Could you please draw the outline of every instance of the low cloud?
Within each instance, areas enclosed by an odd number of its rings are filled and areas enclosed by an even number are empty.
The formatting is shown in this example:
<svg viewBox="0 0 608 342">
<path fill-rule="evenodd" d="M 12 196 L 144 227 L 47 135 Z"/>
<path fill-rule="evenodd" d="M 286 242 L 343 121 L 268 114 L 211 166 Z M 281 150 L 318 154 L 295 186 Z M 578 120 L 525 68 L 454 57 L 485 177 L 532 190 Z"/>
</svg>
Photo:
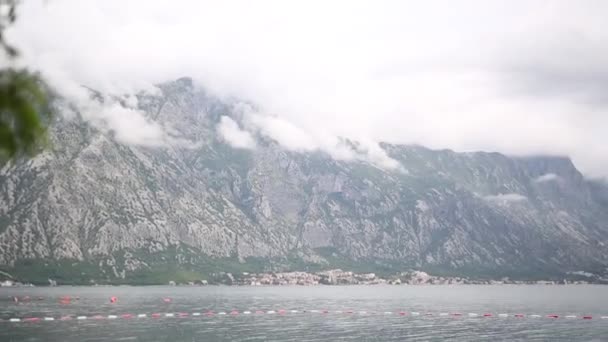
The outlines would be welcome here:
<svg viewBox="0 0 608 342">
<path fill-rule="evenodd" d="M 554 181 L 559 180 L 560 177 L 557 175 L 553 173 L 548 173 L 537 177 L 534 181 L 537 183 L 541 183 L 550 182 Z"/>
<path fill-rule="evenodd" d="M 171 145 L 183 147 L 190 147 L 192 143 L 180 137 L 171 134 L 169 129 L 147 118 L 145 113 L 137 108 L 137 97 L 133 94 L 122 95 L 111 93 L 100 93 L 95 89 L 83 86 L 77 82 L 63 69 L 50 66 L 43 66 L 45 80 L 51 88 L 61 98 L 69 102 L 72 107 L 82 115 L 82 117 L 95 127 L 103 131 L 111 132 L 117 141 L 125 144 L 149 147 L 157 147 Z M 67 119 L 75 118 L 72 108 L 64 107 L 61 113 Z M 151 87 L 144 87 L 145 90 L 154 93 L 155 89 Z"/>
<path fill-rule="evenodd" d="M 125 144 L 152 147 L 162 146 L 167 139 L 162 128 L 157 124 L 146 119 L 143 113 L 135 109 L 127 108 L 115 103 L 110 105 L 103 105 L 96 108 L 88 108 L 84 111 L 96 110 L 95 120 L 97 120 L 114 134 L 117 141 Z"/>
<path fill-rule="evenodd" d="M 373 141 L 364 139 L 356 142 L 352 147 L 352 150 L 354 154 L 354 158 L 359 160 L 368 162 L 381 168 L 389 170 L 402 169 L 402 165 L 397 161 L 388 156 L 385 150 L 378 144 Z"/>
<path fill-rule="evenodd" d="M 237 123 L 231 118 L 227 116 L 222 116 L 220 122 L 217 126 L 217 130 L 218 132 L 228 144 L 235 148 L 246 149 L 254 149 L 256 145 L 255 141 L 249 132 L 240 129 Z"/>
<path fill-rule="evenodd" d="M 143 111 L 136 108 L 131 108 L 111 99 L 106 98 L 103 103 L 93 100 L 88 101 L 85 105 L 81 104 L 77 107 L 80 113 L 95 127 L 103 131 L 111 133 L 115 140 L 123 144 L 130 145 L 156 148 L 169 147 L 175 147 L 187 149 L 199 147 L 200 143 L 194 142 L 184 138 L 177 132 L 173 128 L 164 126 L 157 122 L 149 119 Z"/>
<path fill-rule="evenodd" d="M 251 116 L 251 121 L 261 132 L 263 134 L 273 139 L 287 149 L 295 151 L 311 151 L 317 149 L 319 146 L 312 136 L 289 121 L 273 116 L 255 114 Z"/>
<path fill-rule="evenodd" d="M 603 93 L 608 83 L 608 39 L 604 27 L 608 3 L 590 0 L 568 1 L 465 1 L 454 7 L 450 1 L 383 1 L 379 2 L 319 1 L 288 2 L 282 1 L 180 1 L 168 8 L 166 2 L 151 0 L 144 2 L 114 0 L 84 1 L 54 0 L 30 0 L 20 3 L 17 23 L 5 36 L 21 50 L 25 65 L 41 71 L 45 78 L 62 80 L 58 90 L 70 97 L 79 85 L 86 85 L 105 94 L 122 95 L 153 88 L 153 85 L 188 75 L 217 94 L 233 96 L 255 102 L 263 112 L 276 114 L 256 120 L 259 130 L 291 150 L 308 151 L 320 149 L 345 160 L 362 158 L 388 168 L 398 165 L 384 154 L 377 143 L 418 144 L 433 148 L 448 148 L 458 151 L 495 151 L 515 155 L 569 155 L 586 176 L 608 176 L 608 145 L 605 132 L 608 126 L 608 97 Z M 115 114 L 103 112 L 103 120 L 123 141 L 151 145 L 168 137 L 140 117 L 125 122 Z M 353 151 L 339 143 L 341 138 L 365 142 L 365 152 Z M 140 123 L 143 133 L 124 133 L 119 126 L 137 130 Z M 120 110 L 122 114 L 136 115 L 140 113 Z"/>
<path fill-rule="evenodd" d="M 268 115 L 250 110 L 244 120 L 251 123 L 252 126 L 258 129 L 261 134 L 271 138 L 276 141 L 283 147 L 289 150 L 303 152 L 308 152 L 317 150 L 325 152 L 337 160 L 350 161 L 356 160 L 366 162 L 385 170 L 394 170 L 402 167 L 399 162 L 389 157 L 385 150 L 376 142 L 369 139 L 361 138 L 355 142 L 348 142 L 344 139 L 327 134 L 323 134 L 322 130 L 314 132 L 309 132 L 302 129 L 288 120 L 275 116 Z"/>
</svg>

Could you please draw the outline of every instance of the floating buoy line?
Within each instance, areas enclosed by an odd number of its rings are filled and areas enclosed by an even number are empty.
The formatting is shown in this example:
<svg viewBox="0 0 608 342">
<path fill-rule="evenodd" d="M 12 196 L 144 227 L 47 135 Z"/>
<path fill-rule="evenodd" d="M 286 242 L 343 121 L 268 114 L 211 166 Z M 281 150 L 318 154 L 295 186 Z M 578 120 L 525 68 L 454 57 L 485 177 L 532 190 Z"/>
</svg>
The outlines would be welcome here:
<svg viewBox="0 0 608 342">
<path fill-rule="evenodd" d="M 214 317 L 235 317 L 271 315 L 280 316 L 307 315 L 345 315 L 368 316 L 393 316 L 423 318 L 460 319 L 510 319 L 519 320 L 523 319 L 568 320 L 586 320 L 599 319 L 608 321 L 608 316 L 576 315 L 545 314 L 503 313 L 496 313 L 485 312 L 481 313 L 443 312 L 390 311 L 344 310 L 323 310 L 319 309 L 305 310 L 293 310 L 280 309 L 278 310 L 240 310 L 218 311 L 188 312 L 125 313 L 119 314 L 64 315 L 31 317 L 13 317 L 5 319 L 0 319 L 0 322 L 15 323 L 24 323 L 70 321 L 101 320 L 111 321 L 116 320 L 170 319 L 208 319 Z M 115 298 L 112 303 L 116 302 Z"/>
</svg>

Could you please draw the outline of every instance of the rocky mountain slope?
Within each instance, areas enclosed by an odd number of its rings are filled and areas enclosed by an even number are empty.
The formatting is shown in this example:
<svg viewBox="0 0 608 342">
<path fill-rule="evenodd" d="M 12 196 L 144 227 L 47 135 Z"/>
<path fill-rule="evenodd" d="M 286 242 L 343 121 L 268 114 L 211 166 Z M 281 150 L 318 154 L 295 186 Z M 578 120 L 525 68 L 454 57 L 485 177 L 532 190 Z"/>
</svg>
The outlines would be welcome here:
<svg viewBox="0 0 608 342">
<path fill-rule="evenodd" d="M 68 118 L 58 117 L 52 128 L 53 149 L 31 159 L 5 165 L 0 173 L 0 268 L 32 281 L 46 281 L 47 277 L 73 282 L 164 282 L 168 279 L 199 279 L 217 271 L 305 270 L 335 267 L 389 272 L 413 269 L 469 275 L 518 277 L 563 275 L 569 272 L 605 273 L 608 262 L 608 186 L 586 180 L 568 158 L 548 157 L 513 158 L 496 153 L 457 153 L 447 150 L 436 151 L 417 146 L 381 145 L 389 156 L 400 163 L 400 168 L 386 170 L 364 161 L 338 161 L 323 152 L 291 152 L 257 131 L 255 149 L 232 148 L 216 131 L 223 114 L 230 116 L 238 123 L 241 119 L 231 103 L 223 102 L 194 86 L 188 78 L 161 85 L 159 94 L 141 94 L 138 103 L 152 121 L 171 127 L 175 135 L 196 143 L 193 147 L 173 142 L 159 147 L 143 147 L 123 143 L 111 132 L 94 127 L 77 115 Z M 351 149 L 357 149 L 357 143 L 347 142 Z"/>
</svg>

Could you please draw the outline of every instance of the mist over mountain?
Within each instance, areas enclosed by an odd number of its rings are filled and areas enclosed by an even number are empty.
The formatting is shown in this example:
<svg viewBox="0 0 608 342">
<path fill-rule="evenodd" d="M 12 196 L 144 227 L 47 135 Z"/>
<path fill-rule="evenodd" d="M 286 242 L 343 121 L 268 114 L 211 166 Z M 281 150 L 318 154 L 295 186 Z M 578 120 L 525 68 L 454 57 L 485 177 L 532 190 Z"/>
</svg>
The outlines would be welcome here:
<svg viewBox="0 0 608 342">
<path fill-rule="evenodd" d="M 379 153 L 376 143 L 416 144 L 436 149 L 448 148 L 457 151 L 491 151 L 511 155 L 568 155 L 586 177 L 608 177 L 608 143 L 604 140 L 608 122 L 606 98 L 608 39 L 603 29 L 608 3 L 597 1 L 538 1 L 512 0 L 507 2 L 471 0 L 455 6 L 449 1 L 320 2 L 310 1 L 299 3 L 277 1 L 249 2 L 184 1 L 169 8 L 164 1 L 147 1 L 144 5 L 117 0 L 86 2 L 31 0 L 19 5 L 17 23 L 6 31 L 6 38 L 20 49 L 22 65 L 39 72 L 51 87 L 70 100 L 78 102 L 80 85 L 86 85 L 108 95 L 134 94 L 143 89 L 152 90 L 156 84 L 186 76 L 203 81 L 211 92 L 254 101 L 262 111 L 275 114 L 238 124 L 262 126 L 264 132 L 289 150 L 322 150 L 336 157 L 349 152 L 336 147 L 335 137 L 345 137 Z M 119 108 L 81 113 L 89 120 L 104 120 L 119 142 L 154 145 L 171 140 L 157 127 L 146 125 L 134 115 L 117 115 Z M 223 123 L 225 133 L 230 123 Z"/>
<path fill-rule="evenodd" d="M 356 141 L 341 138 L 329 149 L 292 150 L 279 143 L 272 132 L 285 132 L 272 123 L 273 117 L 255 116 L 253 106 L 216 97 L 186 78 L 159 85 L 157 92 L 140 92 L 136 98 L 112 98 L 91 90 L 91 110 L 107 112 L 104 120 L 126 120 L 137 128 L 132 135 L 114 132 L 104 121 L 95 122 L 63 100 L 54 101 L 59 112 L 52 126 L 53 147 L 32 159 L 6 164 L 0 171 L 0 268 L 28 280 L 43 281 L 48 277 L 83 282 L 164 282 L 170 279 L 201 279 L 213 272 L 302 270 L 338 267 L 379 272 L 398 272 L 412 269 L 472 276 L 499 277 L 563 277 L 569 272 L 607 273 L 608 261 L 608 187 L 602 182 L 586 180 L 567 157 L 511 157 L 496 153 L 465 153 L 383 143 L 375 149 Z"/>
</svg>

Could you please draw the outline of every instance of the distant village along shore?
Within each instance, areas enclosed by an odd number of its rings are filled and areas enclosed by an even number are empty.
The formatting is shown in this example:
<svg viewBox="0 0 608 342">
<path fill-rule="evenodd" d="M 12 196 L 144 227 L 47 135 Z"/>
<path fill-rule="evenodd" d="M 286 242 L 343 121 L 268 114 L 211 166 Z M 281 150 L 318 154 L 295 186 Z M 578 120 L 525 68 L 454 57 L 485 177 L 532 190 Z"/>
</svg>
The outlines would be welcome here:
<svg viewBox="0 0 608 342">
<path fill-rule="evenodd" d="M 228 272 L 219 272 L 212 274 L 210 278 L 182 283 L 173 281 L 169 281 L 166 285 L 175 286 L 196 286 L 217 285 L 240 286 L 286 286 L 293 285 L 306 286 L 329 285 L 504 285 L 508 284 L 523 285 L 562 285 L 607 284 L 604 279 L 596 280 L 570 280 L 564 279 L 560 281 L 552 280 L 513 280 L 506 277 L 498 280 L 475 279 L 464 277 L 434 276 L 422 271 L 403 272 L 387 277 L 381 277 L 374 273 L 357 273 L 350 271 L 344 271 L 340 269 L 335 269 L 317 272 L 304 272 L 300 271 L 284 272 L 248 273 L 233 274 Z M 8 279 L 0 282 L 0 287 L 17 287 L 34 285 Z M 49 286 L 58 286 L 57 280 L 49 279 Z M 92 286 L 105 286 L 102 284 L 92 284 Z"/>
<path fill-rule="evenodd" d="M 571 284 L 589 284 L 593 282 L 581 280 L 577 281 L 570 281 L 566 280 L 558 281 L 541 280 L 533 281 L 512 280 L 505 278 L 498 280 L 488 280 L 472 279 L 465 277 L 434 276 L 422 271 L 403 272 L 384 278 L 372 273 L 355 273 L 338 269 L 310 273 L 306 272 L 283 272 L 261 273 L 244 273 L 238 277 L 228 273 L 218 274 L 219 283 L 227 285 L 255 286 L 274 285 L 300 285 L 304 286 L 325 285 L 439 285 L 465 285 L 469 284 L 490 285 L 515 284 L 543 284 L 548 285 Z"/>
</svg>

